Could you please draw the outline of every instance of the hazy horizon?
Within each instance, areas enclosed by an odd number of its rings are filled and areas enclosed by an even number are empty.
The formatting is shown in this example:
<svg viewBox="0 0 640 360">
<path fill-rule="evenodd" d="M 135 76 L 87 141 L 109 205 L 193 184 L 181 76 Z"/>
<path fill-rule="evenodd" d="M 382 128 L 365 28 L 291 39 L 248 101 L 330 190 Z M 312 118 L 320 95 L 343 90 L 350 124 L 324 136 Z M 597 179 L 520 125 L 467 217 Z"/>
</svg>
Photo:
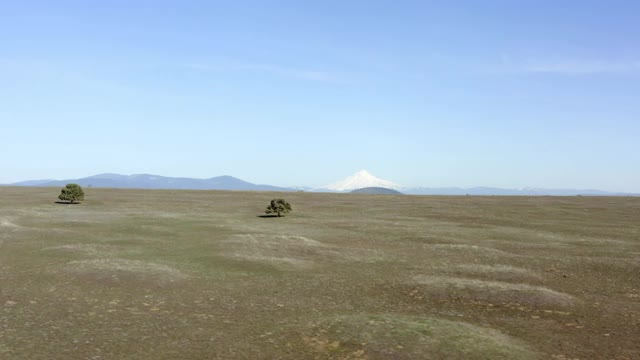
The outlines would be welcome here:
<svg viewBox="0 0 640 360">
<path fill-rule="evenodd" d="M 26 1 L 0 3 L 0 151 L 0 184 L 39 179 L 75 179 L 102 173 L 137 174 L 201 178 L 229 175 L 257 184 L 322 187 L 364 169 L 379 177 L 409 187 L 572 188 L 640 193 L 640 135 L 640 58 L 638 17 L 640 4 L 622 1 L 509 1 L 492 0 L 483 2 L 440 3 L 376 1 L 330 1 L 315 3 L 242 1 L 233 3 L 116 1 L 106 3 Z"/>
<path fill-rule="evenodd" d="M 0 185 L 6 185 L 19 184 L 23 182 L 38 181 L 50 181 L 54 182 L 79 180 L 96 177 L 99 178 L 110 178 L 109 175 L 130 177 L 141 176 L 154 176 L 173 179 L 206 180 L 225 177 L 229 177 L 256 185 L 264 185 L 290 189 L 303 188 L 309 188 L 310 190 L 331 191 L 339 192 L 348 190 L 343 190 L 333 189 L 332 186 L 337 184 L 345 182 L 363 172 L 373 176 L 376 182 L 381 182 L 374 185 L 367 185 L 357 186 L 352 189 L 372 188 L 370 187 L 395 189 L 404 191 L 409 190 L 430 189 L 456 189 L 463 190 L 482 189 L 511 190 L 515 191 L 538 190 L 542 191 L 546 190 L 553 191 L 588 191 L 607 192 L 613 194 L 639 195 L 639 193 L 619 191 L 613 191 L 606 189 L 584 188 L 550 188 L 524 187 L 503 188 L 484 185 L 478 185 L 465 187 L 452 185 L 435 187 L 423 185 L 409 186 L 394 183 L 387 179 L 381 179 L 372 174 L 368 173 L 365 168 L 342 179 L 340 179 L 331 184 L 325 184 L 317 186 L 311 186 L 307 184 L 284 185 L 272 183 L 268 184 L 258 181 L 249 181 L 246 179 L 242 179 L 229 174 L 223 174 L 200 178 L 180 176 L 168 176 L 160 174 L 156 174 L 140 173 L 136 174 L 102 173 L 89 175 L 76 178 L 58 179 L 47 178 L 37 179 L 26 179 L 10 183 Z M 539 195 L 563 195 L 559 193 L 542 193 Z M 391 182 L 394 186 L 385 186 L 384 182 Z M 413 191 L 408 194 L 418 194 Z M 571 194 L 563 194 L 566 196 L 571 196 Z M 40 185 L 28 185 L 31 186 L 42 186 Z M 498 195 L 501 193 L 497 193 L 493 195 Z M 131 188 L 139 188 L 135 186 Z"/>
</svg>

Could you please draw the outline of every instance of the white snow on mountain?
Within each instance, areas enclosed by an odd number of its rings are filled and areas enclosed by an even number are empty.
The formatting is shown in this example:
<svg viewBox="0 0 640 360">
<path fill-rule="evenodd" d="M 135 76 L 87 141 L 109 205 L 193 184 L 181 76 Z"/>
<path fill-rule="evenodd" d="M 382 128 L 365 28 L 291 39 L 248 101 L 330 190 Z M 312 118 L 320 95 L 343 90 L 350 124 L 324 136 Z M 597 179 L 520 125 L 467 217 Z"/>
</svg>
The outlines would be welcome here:
<svg viewBox="0 0 640 360">
<path fill-rule="evenodd" d="M 398 190 L 402 188 L 401 186 L 388 180 L 381 179 L 376 177 L 365 170 L 361 170 L 355 174 L 344 179 L 344 180 L 333 183 L 323 187 L 323 188 L 336 191 L 347 191 L 369 187 L 377 187 L 388 188 Z"/>
</svg>

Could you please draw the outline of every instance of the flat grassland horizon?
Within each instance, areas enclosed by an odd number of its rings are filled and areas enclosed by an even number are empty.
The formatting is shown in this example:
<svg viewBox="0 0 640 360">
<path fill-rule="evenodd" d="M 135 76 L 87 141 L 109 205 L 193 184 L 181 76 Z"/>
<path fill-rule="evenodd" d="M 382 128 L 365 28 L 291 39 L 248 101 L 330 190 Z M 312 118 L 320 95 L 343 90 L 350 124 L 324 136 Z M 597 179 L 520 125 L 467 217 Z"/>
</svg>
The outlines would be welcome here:
<svg viewBox="0 0 640 360">
<path fill-rule="evenodd" d="M 77 205 L 56 204 L 59 188 L 0 187 L 0 359 L 640 359 L 640 197 L 463 197 L 163 190 L 85 189 L 86 200 Z M 293 205 L 293 212 L 282 218 L 260 218 L 272 198 L 283 197 Z"/>
</svg>

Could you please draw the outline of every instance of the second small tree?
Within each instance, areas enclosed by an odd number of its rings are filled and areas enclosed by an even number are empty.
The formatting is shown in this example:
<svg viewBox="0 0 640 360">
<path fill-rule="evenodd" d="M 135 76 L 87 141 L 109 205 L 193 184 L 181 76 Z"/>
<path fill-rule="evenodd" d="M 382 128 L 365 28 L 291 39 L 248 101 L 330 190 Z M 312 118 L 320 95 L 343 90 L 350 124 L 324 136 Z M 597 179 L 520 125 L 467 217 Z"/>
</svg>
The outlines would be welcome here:
<svg viewBox="0 0 640 360">
<path fill-rule="evenodd" d="M 283 199 L 273 199 L 270 203 L 270 205 L 266 208 L 265 213 L 268 214 L 272 214 L 276 213 L 278 217 L 284 216 L 281 214 L 284 214 L 289 213 L 292 209 L 291 205 L 286 201 Z"/>
</svg>

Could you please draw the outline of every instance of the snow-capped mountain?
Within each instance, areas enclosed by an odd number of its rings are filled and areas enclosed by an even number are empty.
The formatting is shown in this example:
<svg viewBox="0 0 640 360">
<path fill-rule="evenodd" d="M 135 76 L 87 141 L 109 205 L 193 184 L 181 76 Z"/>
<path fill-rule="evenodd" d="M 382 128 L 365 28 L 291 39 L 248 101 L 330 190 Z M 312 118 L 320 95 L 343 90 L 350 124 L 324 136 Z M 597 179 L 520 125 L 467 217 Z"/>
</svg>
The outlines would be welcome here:
<svg viewBox="0 0 640 360">
<path fill-rule="evenodd" d="M 401 186 L 388 180 L 381 179 L 374 176 L 365 170 L 361 170 L 355 174 L 344 179 L 344 180 L 333 183 L 323 187 L 326 189 L 336 191 L 347 191 L 364 188 L 374 187 L 387 188 L 397 190 L 401 189 Z"/>
</svg>

